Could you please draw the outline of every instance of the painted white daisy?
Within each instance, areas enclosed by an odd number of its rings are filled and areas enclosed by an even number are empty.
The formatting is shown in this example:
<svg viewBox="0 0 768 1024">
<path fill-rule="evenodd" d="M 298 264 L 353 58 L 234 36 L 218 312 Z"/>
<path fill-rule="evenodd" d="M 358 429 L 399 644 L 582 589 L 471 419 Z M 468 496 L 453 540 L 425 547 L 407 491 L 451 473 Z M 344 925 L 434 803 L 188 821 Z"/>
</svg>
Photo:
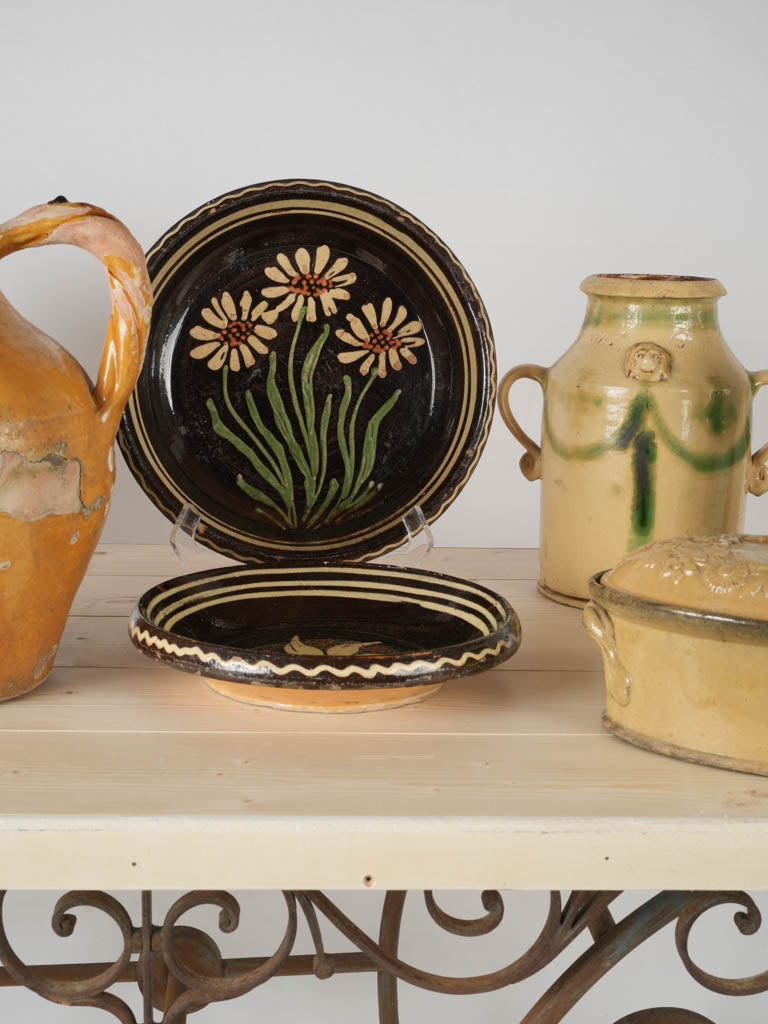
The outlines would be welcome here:
<svg viewBox="0 0 768 1024">
<path fill-rule="evenodd" d="M 211 327 L 197 325 L 190 330 L 191 337 L 204 343 L 192 349 L 189 355 L 195 359 L 208 359 L 208 368 L 218 371 L 228 362 L 230 370 L 239 371 L 242 365 L 253 367 L 255 360 L 252 350 L 261 355 L 267 354 L 268 348 L 265 342 L 275 339 L 277 331 L 267 324 L 273 323 L 277 315 L 276 311 L 267 309 L 268 301 L 263 301 L 252 307 L 251 292 L 243 291 L 238 310 L 230 293 L 224 291 L 220 300 L 214 297 L 210 300 L 210 306 L 202 308 L 201 316 Z"/>
<path fill-rule="evenodd" d="M 363 360 L 359 367 L 361 374 L 367 374 L 378 359 L 378 375 L 385 378 L 388 364 L 395 372 L 402 369 L 402 358 L 414 365 L 418 360 L 412 349 L 425 345 L 425 339 L 420 334 L 423 325 L 417 320 L 407 321 L 408 311 L 400 304 L 392 317 L 394 306 L 390 297 L 383 300 L 379 317 L 372 302 L 362 306 L 362 312 L 367 322 L 352 314 L 348 314 L 346 318 L 352 331 L 337 329 L 335 333 L 340 340 L 352 347 L 354 351 L 340 351 L 337 358 L 344 364 Z"/>
<path fill-rule="evenodd" d="M 306 302 L 306 318 L 310 323 L 317 320 L 317 301 L 319 300 L 323 314 L 327 317 L 337 313 L 336 300 L 348 300 L 350 296 L 346 288 L 356 281 L 356 273 L 344 273 L 348 264 L 347 257 L 339 257 L 329 267 L 330 249 L 326 244 L 317 247 L 313 264 L 307 249 L 302 247 L 295 252 L 295 267 L 287 256 L 281 252 L 275 257 L 279 266 L 269 266 L 265 268 L 264 274 L 277 284 L 262 289 L 261 294 L 267 299 L 284 299 L 275 308 L 276 314 L 291 306 L 291 318 L 295 323 Z"/>
</svg>

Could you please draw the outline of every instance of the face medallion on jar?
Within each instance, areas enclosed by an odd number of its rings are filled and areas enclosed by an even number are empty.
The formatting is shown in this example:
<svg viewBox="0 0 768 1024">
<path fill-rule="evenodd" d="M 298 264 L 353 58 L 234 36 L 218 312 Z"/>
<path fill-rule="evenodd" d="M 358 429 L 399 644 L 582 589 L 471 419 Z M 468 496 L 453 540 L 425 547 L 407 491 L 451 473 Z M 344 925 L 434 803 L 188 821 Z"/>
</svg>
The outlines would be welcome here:
<svg viewBox="0 0 768 1024">
<path fill-rule="evenodd" d="M 650 383 L 658 382 L 666 379 L 670 376 L 672 368 L 672 356 L 664 347 L 647 342 L 634 345 L 626 353 L 624 364 L 625 373 L 627 377 Z"/>
</svg>

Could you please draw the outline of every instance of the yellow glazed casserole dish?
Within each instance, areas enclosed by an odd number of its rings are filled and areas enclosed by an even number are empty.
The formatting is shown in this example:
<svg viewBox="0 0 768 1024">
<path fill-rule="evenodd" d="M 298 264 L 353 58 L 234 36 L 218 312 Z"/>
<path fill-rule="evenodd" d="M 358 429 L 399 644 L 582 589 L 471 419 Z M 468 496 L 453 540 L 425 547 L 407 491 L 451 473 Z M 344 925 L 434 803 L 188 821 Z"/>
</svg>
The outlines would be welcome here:
<svg viewBox="0 0 768 1024">
<path fill-rule="evenodd" d="M 615 568 L 592 576 L 589 586 L 591 599 L 584 611 L 584 624 L 602 650 L 606 685 L 605 727 L 616 735 L 649 750 L 690 761 L 768 776 L 768 537 L 731 535 L 708 538 L 680 538 L 650 543 L 626 556 Z"/>
</svg>

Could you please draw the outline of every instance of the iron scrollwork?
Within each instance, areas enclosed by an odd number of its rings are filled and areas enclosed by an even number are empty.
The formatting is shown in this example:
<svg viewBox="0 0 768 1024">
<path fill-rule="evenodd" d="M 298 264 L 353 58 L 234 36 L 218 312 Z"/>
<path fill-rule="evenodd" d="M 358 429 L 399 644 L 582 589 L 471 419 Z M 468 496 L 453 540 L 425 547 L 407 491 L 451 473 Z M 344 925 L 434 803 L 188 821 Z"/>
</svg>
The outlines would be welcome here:
<svg viewBox="0 0 768 1024">
<path fill-rule="evenodd" d="M 702 986 L 719 994 L 733 996 L 754 995 L 768 991 L 768 971 L 740 979 L 722 978 L 704 971 L 693 960 L 689 952 L 689 939 L 692 928 L 705 912 L 717 906 L 732 904 L 741 905 L 744 909 L 734 913 L 734 923 L 741 934 L 747 936 L 756 934 L 762 922 L 760 911 L 752 898 L 747 893 L 736 891 L 702 892 L 688 903 L 678 916 L 675 937 L 677 949 L 682 962 L 689 974 Z"/>
<path fill-rule="evenodd" d="M 113 897 L 106 893 L 93 891 L 71 891 L 62 896 L 54 907 L 51 923 L 54 932 L 61 937 L 72 936 L 78 919 L 71 911 L 77 908 L 90 907 L 104 913 L 115 922 L 122 936 L 122 949 L 117 959 L 110 965 L 93 964 L 93 973 L 82 977 L 71 977 L 65 969 L 47 973 L 23 962 L 14 951 L 7 937 L 3 913 L 6 891 L 0 891 L 0 960 L 8 973 L 17 984 L 33 991 L 47 1000 L 70 1006 L 85 1006 L 105 1010 L 123 1024 L 137 1024 L 133 1012 L 125 1002 L 107 990 L 119 981 L 125 980 L 125 973 L 134 950 L 134 942 L 137 932 L 126 909 Z"/>
<path fill-rule="evenodd" d="M 295 939 L 297 926 L 296 893 L 284 892 L 288 913 L 288 919 L 284 936 L 275 952 L 258 965 L 233 976 L 216 976 L 192 968 L 177 955 L 175 939 L 178 919 L 193 908 L 205 905 L 214 905 L 220 907 L 219 924 L 221 932 L 228 933 L 235 931 L 239 924 L 240 910 L 237 900 L 227 892 L 207 891 L 186 894 L 176 901 L 168 912 L 160 932 L 160 945 L 166 966 L 181 987 L 165 1011 L 164 1024 L 182 1024 L 188 1014 L 198 1011 L 211 1003 L 237 998 L 270 979 L 287 960 Z"/>
<path fill-rule="evenodd" d="M 185 1024 L 187 1017 L 212 1003 L 238 998 L 277 975 L 307 975 L 325 979 L 336 973 L 369 972 L 378 974 L 380 1024 L 398 1024 L 397 994 L 399 981 L 438 993 L 466 995 L 493 991 L 531 977 L 558 958 L 577 937 L 588 930 L 591 945 L 565 969 L 525 1016 L 521 1024 L 556 1024 L 620 960 L 662 928 L 674 922 L 676 947 L 683 967 L 702 986 L 727 997 L 768 992 L 768 970 L 747 978 L 721 978 L 698 967 L 688 950 L 691 931 L 705 913 L 716 906 L 735 905 L 734 923 L 743 936 L 756 934 L 762 921 L 755 901 L 744 892 L 660 892 L 616 922 L 610 909 L 619 891 L 573 891 L 564 900 L 560 891 L 552 891 L 538 934 L 524 954 L 499 969 L 476 976 L 448 976 L 429 972 L 397 955 L 408 893 L 396 890 L 385 894 L 378 937 L 371 937 L 321 891 L 283 892 L 287 917 L 283 937 L 272 954 L 247 958 L 224 958 L 213 936 L 179 922 L 191 910 L 205 906 L 219 908 L 219 931 L 232 934 L 239 926 L 240 908 L 236 898 L 224 891 L 190 892 L 175 900 L 159 927 L 152 923 L 151 893 L 142 894 L 142 921 L 135 926 L 128 911 L 110 894 L 95 891 L 66 893 L 55 904 L 51 921 L 54 932 L 65 937 L 74 934 L 77 908 L 91 907 L 111 918 L 121 935 L 121 950 L 113 963 L 34 966 L 21 961 L 8 939 L 3 912 L 5 892 L 0 892 L 0 983 L 20 985 L 55 1003 L 101 1009 L 124 1024 L 138 1024 L 131 1008 L 110 990 L 118 982 L 135 981 L 144 997 L 143 1024 L 155 1024 L 154 1010 L 162 1011 L 162 1024 Z M 425 907 L 433 923 L 446 934 L 468 938 L 492 934 L 505 918 L 505 902 L 500 892 L 488 889 L 479 895 L 484 913 L 469 919 L 448 914 L 431 890 L 424 893 Z M 640 1009 L 617 1020 L 615 1024 L 715 1024 L 703 1015 L 681 1008 Z M 358 950 L 352 953 L 330 953 L 325 949 L 321 920 L 328 923 Z M 299 914 L 306 920 L 314 949 L 313 955 L 293 954 Z"/>
</svg>

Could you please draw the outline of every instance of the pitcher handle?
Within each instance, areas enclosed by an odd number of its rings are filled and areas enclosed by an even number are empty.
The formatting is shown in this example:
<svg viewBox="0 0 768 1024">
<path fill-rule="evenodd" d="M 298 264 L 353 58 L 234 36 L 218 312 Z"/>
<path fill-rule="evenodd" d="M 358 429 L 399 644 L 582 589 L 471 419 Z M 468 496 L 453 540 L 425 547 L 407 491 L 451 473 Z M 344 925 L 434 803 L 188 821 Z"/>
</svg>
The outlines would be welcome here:
<svg viewBox="0 0 768 1024">
<path fill-rule="evenodd" d="M 122 223 L 102 209 L 88 204 L 70 203 L 62 198 L 32 208 L 0 226 L 0 258 L 15 251 L 40 245 L 65 243 L 75 245 L 92 253 L 106 268 L 112 303 L 112 308 L 94 394 L 97 418 L 107 443 L 111 444 L 116 434 L 122 410 L 136 382 L 142 364 L 151 315 L 152 292 L 143 253 L 138 243 Z"/>
<path fill-rule="evenodd" d="M 768 442 L 752 454 L 749 469 L 749 489 L 752 494 L 759 496 L 768 491 L 768 452 Z M 750 374 L 752 385 L 753 394 L 768 383 L 768 369 Z"/>
<path fill-rule="evenodd" d="M 524 364 L 509 370 L 501 380 L 498 392 L 498 404 L 504 422 L 510 431 L 526 450 L 520 460 L 520 467 L 524 476 L 532 482 L 541 477 L 541 448 L 520 426 L 511 411 L 509 404 L 509 392 L 513 383 L 519 379 L 524 378 L 535 380 L 545 392 L 546 390 L 549 369 L 533 364 Z"/>
</svg>

